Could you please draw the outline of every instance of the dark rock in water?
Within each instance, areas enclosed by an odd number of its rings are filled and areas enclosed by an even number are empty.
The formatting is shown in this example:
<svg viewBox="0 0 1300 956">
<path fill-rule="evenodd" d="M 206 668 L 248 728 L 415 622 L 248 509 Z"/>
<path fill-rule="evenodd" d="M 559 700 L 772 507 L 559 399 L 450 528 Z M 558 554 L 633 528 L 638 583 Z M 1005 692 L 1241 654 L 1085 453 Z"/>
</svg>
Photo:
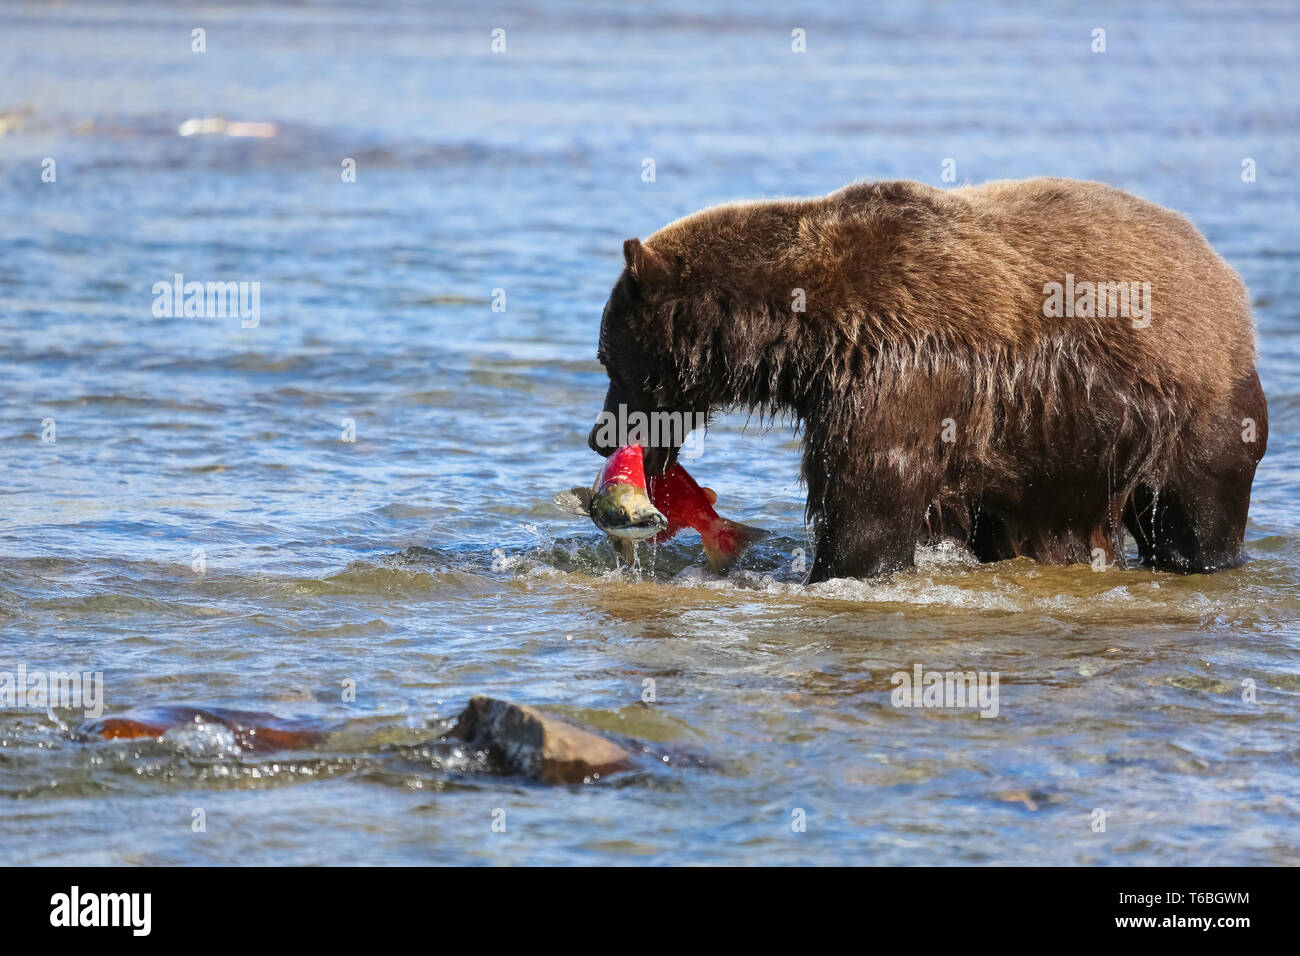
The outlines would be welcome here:
<svg viewBox="0 0 1300 956">
<path fill-rule="evenodd" d="M 462 739 L 469 748 L 487 750 L 509 772 L 526 776 L 548 783 L 579 783 L 595 775 L 604 775 L 631 768 L 634 764 L 631 754 L 609 740 L 540 713 L 530 708 L 483 696 L 475 696 L 459 716 L 457 725 L 448 735 Z"/>
</svg>

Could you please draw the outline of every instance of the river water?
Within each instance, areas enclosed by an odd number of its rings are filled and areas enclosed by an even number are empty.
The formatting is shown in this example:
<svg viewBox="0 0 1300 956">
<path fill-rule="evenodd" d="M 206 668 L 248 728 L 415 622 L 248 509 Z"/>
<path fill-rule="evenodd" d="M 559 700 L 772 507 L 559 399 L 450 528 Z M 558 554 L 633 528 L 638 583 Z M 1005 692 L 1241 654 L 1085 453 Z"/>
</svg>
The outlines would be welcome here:
<svg viewBox="0 0 1300 956">
<path fill-rule="evenodd" d="M 202 725 L 144 741 L 86 741 L 74 733 L 78 710 L 0 706 L 0 863 L 301 863 L 1294 863 L 1300 860 L 1300 508 L 1300 217 L 1293 174 L 1300 165 L 1300 23 L 1292 3 L 1158 3 L 1075 12 L 1066 4 L 890 3 L 781 9 L 735 4 L 523 4 L 238 7 L 71 3 L 0 10 L 0 243 L 0 670 L 102 671 L 108 712 L 167 703 L 264 711 L 341 728 L 309 751 L 249 753 Z M 713 427 L 691 472 L 718 492 L 721 513 L 773 531 L 727 578 L 702 573 L 698 538 L 684 536 L 623 571 L 595 528 L 556 511 L 551 494 L 591 480 L 599 463 L 584 441 L 606 387 L 593 353 L 602 304 L 621 266 L 621 241 L 724 199 L 825 193 L 858 178 L 911 178 L 939 185 L 946 158 L 961 182 L 1049 174 L 1103 180 L 1186 213 L 1248 282 L 1273 430 L 1253 491 L 1248 566 L 1210 577 L 970 562 L 943 550 L 921 553 L 919 569 L 884 580 L 800 585 L 799 559 L 810 559 L 794 434 L 731 415 Z M 640 747 L 639 769 L 579 786 L 547 786 L 493 773 L 427 744 L 479 692 L 538 707 Z M 998 674 L 999 712 L 891 706 L 892 675 L 915 667 Z M 155 316 L 153 285 L 180 273 L 188 280 L 259 283 L 258 319 Z M 182 136 L 181 124 L 209 118 L 275 126 Z M 793 29 L 806 30 L 807 53 L 791 51 Z"/>
</svg>

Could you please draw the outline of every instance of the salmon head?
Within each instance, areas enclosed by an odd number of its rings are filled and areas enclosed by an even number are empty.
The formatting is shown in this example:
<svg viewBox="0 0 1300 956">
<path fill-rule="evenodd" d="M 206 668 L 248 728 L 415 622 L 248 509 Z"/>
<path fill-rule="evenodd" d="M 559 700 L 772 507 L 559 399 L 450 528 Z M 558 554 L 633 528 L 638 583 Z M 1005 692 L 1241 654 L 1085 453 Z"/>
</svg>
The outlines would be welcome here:
<svg viewBox="0 0 1300 956">
<path fill-rule="evenodd" d="M 645 480 L 643 450 L 639 444 L 620 447 L 606 459 L 592 488 L 577 488 L 556 495 L 553 500 L 560 509 L 568 513 L 590 517 L 597 527 L 615 541 L 630 562 L 636 542 L 652 537 L 667 528 L 667 519 L 650 501 Z"/>
</svg>

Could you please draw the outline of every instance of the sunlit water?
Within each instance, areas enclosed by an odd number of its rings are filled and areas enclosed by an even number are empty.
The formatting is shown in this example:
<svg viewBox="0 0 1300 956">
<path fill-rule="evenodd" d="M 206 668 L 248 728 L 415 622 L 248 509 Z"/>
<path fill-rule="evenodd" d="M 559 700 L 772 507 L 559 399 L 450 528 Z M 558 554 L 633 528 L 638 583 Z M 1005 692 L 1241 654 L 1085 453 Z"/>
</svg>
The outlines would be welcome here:
<svg viewBox="0 0 1300 956">
<path fill-rule="evenodd" d="M 1185 3 L 1090 11 L 889 3 L 759 14 L 730 3 L 713 13 L 688 4 L 472 6 L 460 12 L 324 4 L 269 10 L 104 5 L 0 8 L 0 110 L 30 109 L 0 142 L 0 669 L 102 670 L 110 711 L 154 704 L 225 706 L 327 721 L 343 729 L 308 752 L 244 754 L 220 731 L 201 727 L 142 742 L 77 740 L 75 711 L 0 710 L 0 861 L 80 863 L 1289 863 L 1300 854 L 1300 591 L 1300 383 L 1297 16 L 1290 4 Z M 940 551 L 891 580 L 799 585 L 798 558 L 810 559 L 794 435 L 730 417 L 710 432 L 692 472 L 717 490 L 722 513 L 775 532 L 726 579 L 703 574 L 698 538 L 685 536 L 624 572 L 594 527 L 555 511 L 552 493 L 590 480 L 598 464 L 584 440 L 605 388 L 593 351 L 602 303 L 621 265 L 620 241 L 729 198 L 824 193 L 857 178 L 938 179 L 948 156 L 962 181 L 1049 174 L 1104 180 L 1187 213 L 1246 280 L 1254 301 L 1273 434 L 1253 492 L 1249 566 L 1211 577 L 1009 563 L 981 567 Z M 495 774 L 430 745 L 475 692 L 540 706 L 640 747 L 640 769 L 579 787 L 549 787 Z M 1000 712 L 891 707 L 891 674 L 915 665 L 999 674 Z M 154 318 L 152 285 L 179 272 L 199 281 L 260 281 L 261 320 Z M 176 135 L 184 120 L 211 117 L 278 124 L 274 139 Z M 490 52 L 492 28 L 507 28 L 507 53 Z M 1107 29 L 1107 53 L 1090 52 L 1092 28 Z M 193 27 L 206 28 L 207 53 L 190 52 Z M 793 28 L 806 29 L 808 53 L 790 52 Z M 357 182 L 340 182 L 344 157 L 356 159 Z M 57 182 L 40 181 L 45 157 L 56 159 Z"/>
</svg>

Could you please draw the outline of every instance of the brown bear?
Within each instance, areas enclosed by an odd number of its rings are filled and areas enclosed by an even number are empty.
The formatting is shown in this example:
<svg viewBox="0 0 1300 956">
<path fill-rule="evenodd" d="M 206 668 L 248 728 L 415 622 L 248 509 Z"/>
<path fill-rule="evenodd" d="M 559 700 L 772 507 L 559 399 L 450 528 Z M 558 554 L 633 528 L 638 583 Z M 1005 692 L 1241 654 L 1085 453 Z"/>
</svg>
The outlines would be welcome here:
<svg viewBox="0 0 1300 956">
<path fill-rule="evenodd" d="M 805 435 L 802 472 L 817 551 L 809 580 L 888 573 L 911 565 L 917 543 L 957 539 L 984 562 L 1024 555 L 1043 562 L 1125 566 L 1123 529 L 1132 532 L 1144 564 L 1181 572 L 1211 571 L 1241 564 L 1252 478 L 1267 443 L 1267 406 L 1254 365 L 1254 331 L 1244 286 L 1185 217 L 1103 184 L 1041 177 L 943 190 L 908 181 L 853 184 L 825 197 L 732 203 L 706 209 L 623 245 L 626 265 L 604 309 L 597 354 L 610 379 L 604 416 L 669 412 L 692 417 L 744 406 L 767 418 L 788 414 Z M 646 469 L 659 474 L 675 460 L 679 441 L 649 448 Z M 598 422 L 589 442 L 602 455 L 613 451 Z"/>
</svg>

